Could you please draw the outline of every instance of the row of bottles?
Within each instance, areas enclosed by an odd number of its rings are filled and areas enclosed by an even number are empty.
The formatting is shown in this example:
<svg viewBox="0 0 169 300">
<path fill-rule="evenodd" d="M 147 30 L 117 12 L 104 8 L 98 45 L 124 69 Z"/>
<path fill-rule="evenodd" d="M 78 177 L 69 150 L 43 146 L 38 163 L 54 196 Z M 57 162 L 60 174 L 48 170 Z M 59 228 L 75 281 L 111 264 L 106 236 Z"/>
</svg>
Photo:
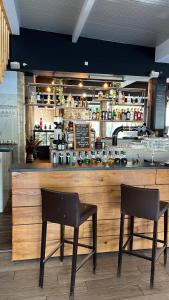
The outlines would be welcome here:
<svg viewBox="0 0 169 300">
<path fill-rule="evenodd" d="M 62 152 L 58 153 L 58 158 L 56 152 L 53 153 L 53 164 L 65 165 L 63 164 L 75 166 L 77 165 L 81 166 L 84 165 L 88 166 L 91 165 L 100 166 L 111 167 L 114 165 L 118 165 L 123 164 L 121 165 L 126 165 L 127 163 L 126 153 L 123 151 L 115 151 L 115 155 L 112 154 L 112 151 L 108 151 L 108 155 L 106 151 L 103 151 L 101 154 L 98 150 L 95 154 L 95 151 L 91 151 L 90 155 L 86 150 L 84 156 L 81 151 L 77 156 L 76 152 L 73 152 L 72 158 L 69 152 L 67 152 L 64 157 L 64 155 Z"/>
<path fill-rule="evenodd" d="M 96 110 L 92 112 L 90 109 L 89 115 L 89 119 L 92 120 L 104 120 L 123 121 L 143 121 L 144 117 L 143 112 L 143 108 L 135 108 L 119 109 L 115 109 L 107 111 L 101 111 L 101 113 L 97 107 Z"/>
<path fill-rule="evenodd" d="M 144 102 L 144 98 L 141 96 L 131 96 L 129 93 L 126 97 L 125 94 L 120 91 L 119 92 L 115 94 L 117 95 L 113 95 L 112 100 L 113 105 L 118 105 L 125 104 L 123 105 L 132 104 L 143 104 Z"/>
</svg>

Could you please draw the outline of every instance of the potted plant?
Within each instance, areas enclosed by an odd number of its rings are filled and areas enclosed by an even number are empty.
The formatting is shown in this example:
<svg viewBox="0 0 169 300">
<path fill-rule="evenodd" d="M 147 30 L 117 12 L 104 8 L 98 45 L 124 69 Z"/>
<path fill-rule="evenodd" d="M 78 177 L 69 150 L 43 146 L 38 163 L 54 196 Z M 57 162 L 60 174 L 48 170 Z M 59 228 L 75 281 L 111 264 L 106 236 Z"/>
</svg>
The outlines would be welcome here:
<svg viewBox="0 0 169 300">
<path fill-rule="evenodd" d="M 41 142 L 41 140 L 37 139 L 35 139 L 31 136 L 29 139 L 27 136 L 26 141 L 26 162 L 28 163 L 32 163 L 34 159 L 35 156 L 36 158 L 36 152 L 37 148 Z"/>
</svg>

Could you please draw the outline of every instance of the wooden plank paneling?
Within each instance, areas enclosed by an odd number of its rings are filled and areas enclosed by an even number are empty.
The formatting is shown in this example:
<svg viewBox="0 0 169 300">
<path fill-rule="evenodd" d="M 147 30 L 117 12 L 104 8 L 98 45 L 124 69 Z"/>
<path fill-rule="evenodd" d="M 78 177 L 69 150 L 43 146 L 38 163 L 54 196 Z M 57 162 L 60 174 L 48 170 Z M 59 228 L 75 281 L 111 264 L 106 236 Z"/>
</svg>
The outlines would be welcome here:
<svg viewBox="0 0 169 300">
<path fill-rule="evenodd" d="M 22 187 L 23 188 L 31 188 L 29 189 L 45 187 L 51 188 L 70 187 L 80 187 L 91 186 L 89 187 L 119 185 L 123 183 L 127 184 L 136 185 L 145 185 L 148 183 L 152 185 L 155 184 L 155 174 L 156 170 L 137 170 L 137 177 L 136 174 L 136 170 L 98 170 L 96 171 L 90 170 L 88 171 L 68 171 L 48 172 L 44 172 L 42 177 L 42 172 L 26 172 L 20 173 L 14 172 L 12 179 L 12 185 L 14 189 Z"/>
<path fill-rule="evenodd" d="M 29 259 L 39 257 L 41 232 L 41 199 L 40 188 L 45 187 L 61 191 L 78 192 L 82 202 L 97 204 L 98 208 L 98 252 L 110 252 L 118 250 L 119 236 L 120 212 L 120 184 L 124 183 L 142 187 L 159 188 L 160 192 L 160 200 L 169 200 L 169 183 L 166 183 L 165 174 L 156 172 L 156 170 L 98 170 L 96 171 L 73 171 L 51 172 L 25 172 L 21 173 L 15 172 L 12 175 L 12 189 L 13 223 L 13 260 Z M 60 230 L 59 226 L 55 224 L 49 224 L 47 240 L 48 246 L 47 252 L 59 241 Z M 140 219 L 135 219 L 135 232 L 142 233 L 147 233 L 152 236 L 153 228 L 153 222 Z M 85 243 L 87 242 L 92 243 L 92 230 L 91 221 L 89 220 L 82 225 L 80 229 L 80 241 Z M 135 239 L 134 246 L 135 249 L 142 249 L 151 248 L 151 241 Z M 73 233 L 72 228 L 66 227 L 66 238 L 72 238 Z M 158 229 L 159 235 L 163 236 L 163 218 L 161 218 Z M 125 235 L 127 236 L 129 232 L 129 220 L 126 218 L 125 227 Z M 67 255 L 72 254 L 72 248 L 68 246 L 65 253 Z M 87 249 L 79 249 L 79 253 L 86 253 Z"/>
<path fill-rule="evenodd" d="M 13 225 L 33 224 L 40 223 L 41 223 L 41 206 L 36 206 L 32 207 L 14 207 L 13 210 Z M 115 202 L 113 206 L 111 203 L 99 203 L 98 210 L 98 219 L 112 219 L 119 218 L 120 216 L 120 204 Z M 96 200 L 92 202 L 95 204 L 97 204 L 97 200 Z"/>
<path fill-rule="evenodd" d="M 169 185 L 169 170 L 165 169 L 167 170 L 157 170 L 156 180 L 156 184 L 159 185 L 166 184 L 164 185 Z"/>
<path fill-rule="evenodd" d="M 2 81 L 3 76 L 7 66 L 9 57 L 9 40 L 10 28 L 8 20 L 3 6 L 3 2 L 1 0 L 0 2 L 0 81 Z"/>
<path fill-rule="evenodd" d="M 81 202 L 84 202 L 93 203 L 95 199 L 97 199 L 97 203 L 110 202 L 120 202 L 120 188 L 118 185 L 118 190 L 116 186 L 114 188 L 113 186 L 107 187 L 103 186 L 105 187 L 87 187 L 83 188 L 79 187 L 71 188 L 59 188 L 60 191 L 76 192 L 79 193 L 80 198 Z M 41 196 L 40 189 L 15 189 L 12 194 L 13 207 L 28 206 L 40 206 L 41 204 Z"/>
</svg>

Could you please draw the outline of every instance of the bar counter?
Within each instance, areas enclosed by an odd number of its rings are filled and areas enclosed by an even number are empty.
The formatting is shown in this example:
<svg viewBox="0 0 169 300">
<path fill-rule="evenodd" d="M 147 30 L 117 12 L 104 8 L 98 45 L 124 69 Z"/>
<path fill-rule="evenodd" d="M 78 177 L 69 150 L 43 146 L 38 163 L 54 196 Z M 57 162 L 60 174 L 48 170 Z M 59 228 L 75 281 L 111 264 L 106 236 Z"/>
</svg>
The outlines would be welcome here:
<svg viewBox="0 0 169 300">
<path fill-rule="evenodd" d="M 12 172 L 12 209 L 13 219 L 12 242 L 12 261 L 38 258 L 40 254 L 41 222 L 41 198 L 40 189 L 44 187 L 61 191 L 78 192 L 82 202 L 96 204 L 98 207 L 98 252 L 110 252 L 118 250 L 120 215 L 120 185 L 123 183 L 137 186 L 153 188 L 159 188 L 160 192 L 160 200 L 169 201 L 169 168 L 158 165 L 152 166 L 148 164 L 138 165 L 127 164 L 127 166 L 118 166 L 110 168 L 100 167 L 74 167 L 70 166 L 64 167 L 54 166 L 48 163 L 20 165 L 13 165 L 10 171 Z M 51 251 L 59 239 L 60 229 L 58 224 L 49 224 L 48 229 L 46 255 Z M 92 242 L 91 225 L 91 219 L 80 228 L 80 243 L 88 243 Z M 152 225 L 151 221 L 136 219 L 135 226 L 135 231 L 139 233 L 145 233 L 152 234 Z M 151 241 L 136 238 L 134 242 L 134 249 L 146 249 L 151 248 Z M 66 238 L 72 238 L 73 231 L 71 227 L 66 227 L 65 234 Z M 160 238 L 163 238 L 163 217 L 159 224 L 158 232 Z M 65 245 L 65 255 L 72 255 L 72 247 Z M 129 231 L 129 222 L 127 218 L 125 229 L 126 238 Z M 89 250 L 79 248 L 79 254 L 85 253 Z"/>
</svg>

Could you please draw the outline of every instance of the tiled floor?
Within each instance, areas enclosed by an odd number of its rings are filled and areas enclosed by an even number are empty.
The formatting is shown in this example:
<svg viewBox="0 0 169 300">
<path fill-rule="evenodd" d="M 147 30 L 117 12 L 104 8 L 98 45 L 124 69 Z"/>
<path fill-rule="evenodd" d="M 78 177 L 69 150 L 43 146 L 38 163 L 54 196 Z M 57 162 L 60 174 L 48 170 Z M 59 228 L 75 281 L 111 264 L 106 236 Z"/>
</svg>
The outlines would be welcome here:
<svg viewBox="0 0 169 300">
<path fill-rule="evenodd" d="M 96 275 L 92 275 L 92 266 L 90 261 L 77 273 L 75 300 L 111 300 L 115 299 L 136 300 L 165 300 L 169 299 L 169 264 L 165 269 L 162 264 L 163 260 L 162 257 L 156 268 L 155 288 L 152 290 L 149 289 L 149 280 L 150 262 L 129 256 L 124 256 L 122 278 L 116 279 L 117 254 L 103 254 L 98 256 L 98 265 Z M 38 281 L 39 265 L 38 261 L 11 262 L 11 253 L 0 253 L 0 300 L 57 300 L 68 300 L 70 273 L 71 259 L 66 257 L 63 264 L 61 264 L 58 258 L 53 258 L 46 263 L 44 290 L 38 287 Z M 81 260 L 81 255 L 78 260 Z"/>
</svg>

